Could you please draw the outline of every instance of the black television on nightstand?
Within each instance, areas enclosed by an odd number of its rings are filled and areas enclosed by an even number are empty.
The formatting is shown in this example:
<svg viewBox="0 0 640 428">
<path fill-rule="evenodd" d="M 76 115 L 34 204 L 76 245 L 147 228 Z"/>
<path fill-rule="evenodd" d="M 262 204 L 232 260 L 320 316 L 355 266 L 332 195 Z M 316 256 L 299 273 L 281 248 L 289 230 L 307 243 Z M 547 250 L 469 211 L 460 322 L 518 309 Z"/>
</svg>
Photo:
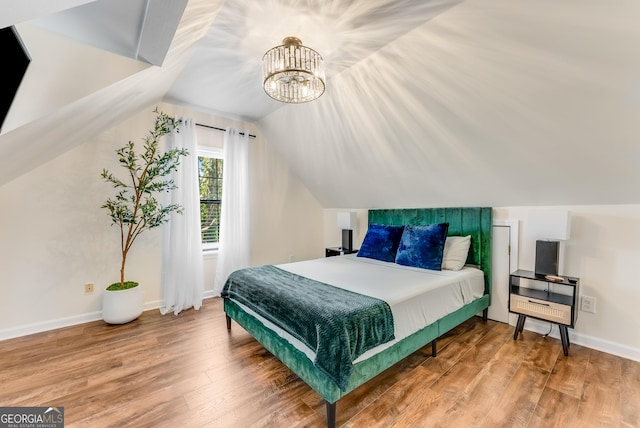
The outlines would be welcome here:
<svg viewBox="0 0 640 428">
<path fill-rule="evenodd" d="M 2 48 L 2 55 L 3 59 L 0 68 L 2 71 L 0 81 L 0 131 L 6 117 L 31 60 L 31 58 L 18 33 L 14 26 L 11 26 L 0 29 L 0 45 Z"/>
</svg>

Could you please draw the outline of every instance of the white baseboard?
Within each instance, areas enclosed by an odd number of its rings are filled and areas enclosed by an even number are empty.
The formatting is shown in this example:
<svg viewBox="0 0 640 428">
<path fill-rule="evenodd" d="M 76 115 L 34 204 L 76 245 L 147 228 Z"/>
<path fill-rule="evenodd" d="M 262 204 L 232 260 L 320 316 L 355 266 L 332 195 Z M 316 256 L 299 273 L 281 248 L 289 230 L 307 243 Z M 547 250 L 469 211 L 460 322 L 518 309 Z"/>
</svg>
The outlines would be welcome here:
<svg viewBox="0 0 640 428">
<path fill-rule="evenodd" d="M 29 335 L 81 324 L 95 321 L 102 320 L 102 315 L 101 311 L 98 311 L 89 313 L 67 317 L 14 327 L 4 329 L 0 329 L 0 341 Z M 163 301 L 157 300 L 158 301 L 146 302 L 144 305 L 144 311 L 159 309 Z M 215 297 L 214 293 L 211 289 L 210 291 L 205 291 L 203 298 L 208 298 Z"/>
<path fill-rule="evenodd" d="M 0 340 L 4 340 L 52 330 L 84 323 L 100 320 L 102 319 L 101 311 L 69 317 L 62 318 L 24 325 L 0 330 Z"/>
<path fill-rule="evenodd" d="M 594 337 L 576 332 L 572 329 L 568 329 L 570 343 L 574 343 L 578 345 L 604 352 L 624 358 L 640 362 L 640 349 L 633 348 L 628 346 Z M 551 323 L 534 319 L 528 317 L 525 323 L 524 329 L 541 334 L 547 334 Z M 553 326 L 549 335 L 550 336 L 560 340 L 558 325 L 552 324 Z M 515 326 L 515 323 L 510 323 Z"/>
</svg>

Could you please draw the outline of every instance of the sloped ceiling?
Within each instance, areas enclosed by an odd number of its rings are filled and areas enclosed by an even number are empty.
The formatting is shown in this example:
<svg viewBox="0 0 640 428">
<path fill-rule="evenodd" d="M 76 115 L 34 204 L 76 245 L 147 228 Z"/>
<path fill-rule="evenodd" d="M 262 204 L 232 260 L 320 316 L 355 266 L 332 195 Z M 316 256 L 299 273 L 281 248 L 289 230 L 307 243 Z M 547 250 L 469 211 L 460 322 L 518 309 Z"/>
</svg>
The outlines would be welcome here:
<svg viewBox="0 0 640 428">
<path fill-rule="evenodd" d="M 79 49 L 76 39 L 65 44 L 60 57 L 56 48 L 63 47 L 62 38 L 51 33 L 38 48 L 43 52 L 42 57 L 34 55 L 13 104 L 32 105 L 36 107 L 29 110 L 21 117 L 16 118 L 12 127 L 0 135 L 0 186 L 22 175 L 55 157 L 83 143 L 141 110 L 152 108 L 159 102 L 188 61 L 195 45 L 204 35 L 213 21 L 222 4 L 222 0 L 189 0 L 181 18 L 161 67 L 135 62 L 124 57 L 115 58 L 113 53 L 105 51 L 100 57 L 94 48 Z M 38 12 L 42 2 L 31 0 L 22 5 L 0 6 L 0 15 L 16 19 L 12 23 L 32 27 L 30 21 L 21 22 L 24 17 L 39 18 L 44 16 Z M 22 91 L 38 85 L 46 82 L 46 91 Z M 63 6 L 73 2 L 63 0 L 55 0 Z"/>
<path fill-rule="evenodd" d="M 96 0 L 58 0 L 54 1 L 46 0 L 22 0 L 19 2 L 13 2 L 9 5 L 7 2 L 1 6 L 2 13 L 0 15 L 0 27 L 3 28 L 20 23 L 66 10 L 78 6 L 94 2 Z"/>
<path fill-rule="evenodd" d="M 413 29 L 427 22 L 460 2 L 462 0 L 431 0 L 427 1 L 405 0 L 313 0 L 303 1 L 281 0 L 235 0 L 225 2 L 207 34 L 198 45 L 192 58 L 166 95 L 166 100 L 181 104 L 187 104 L 239 118 L 254 121 L 282 107 L 281 103 L 266 96 L 261 86 L 262 58 L 267 50 L 281 44 L 285 36 L 299 37 L 305 44 L 323 55 L 327 80 L 332 78 Z"/>
<path fill-rule="evenodd" d="M 260 120 L 261 129 L 325 207 L 400 207 L 478 205 L 499 206 L 585 204 L 623 204 L 640 202 L 640 25 L 640 3 L 629 1 L 602 2 L 598 1 L 466 1 L 406 34 L 331 80 L 325 95 L 313 103 L 285 107 Z"/>
<path fill-rule="evenodd" d="M 84 42 L 108 51 L 156 65 L 162 65 L 187 2 L 186 0 L 99 0 L 81 6 L 68 9 L 31 21 L 37 25 L 55 32 Z"/>
<path fill-rule="evenodd" d="M 389 206 L 611 204 L 639 203 L 640 120 L 640 3 L 634 0 L 569 0 L 564 2 L 531 0 L 403 1 L 379 0 L 327 1 L 243 0 L 216 2 L 189 0 L 162 67 L 147 66 L 0 136 L 0 185 L 116 123 L 121 116 L 147 108 L 161 98 L 197 109 L 258 122 L 260 136 L 273 146 L 325 207 L 363 208 Z M 303 105 L 283 105 L 269 99 L 260 88 L 260 60 L 264 51 L 292 34 L 325 55 L 328 77 L 327 91 L 319 100 Z"/>
</svg>

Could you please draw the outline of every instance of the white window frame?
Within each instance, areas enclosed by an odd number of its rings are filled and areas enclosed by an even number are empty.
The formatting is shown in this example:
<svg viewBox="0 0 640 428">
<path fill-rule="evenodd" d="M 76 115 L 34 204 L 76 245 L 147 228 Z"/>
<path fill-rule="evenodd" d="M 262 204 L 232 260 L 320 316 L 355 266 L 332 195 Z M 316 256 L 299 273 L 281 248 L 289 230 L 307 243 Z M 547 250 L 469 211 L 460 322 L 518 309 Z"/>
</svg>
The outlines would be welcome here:
<svg viewBox="0 0 640 428">
<path fill-rule="evenodd" d="M 197 157 L 204 157 L 222 159 L 224 162 L 224 156 L 222 148 L 198 145 L 197 148 Z M 216 253 L 219 249 L 219 243 L 204 243 L 203 241 L 202 245 L 203 253 Z"/>
</svg>

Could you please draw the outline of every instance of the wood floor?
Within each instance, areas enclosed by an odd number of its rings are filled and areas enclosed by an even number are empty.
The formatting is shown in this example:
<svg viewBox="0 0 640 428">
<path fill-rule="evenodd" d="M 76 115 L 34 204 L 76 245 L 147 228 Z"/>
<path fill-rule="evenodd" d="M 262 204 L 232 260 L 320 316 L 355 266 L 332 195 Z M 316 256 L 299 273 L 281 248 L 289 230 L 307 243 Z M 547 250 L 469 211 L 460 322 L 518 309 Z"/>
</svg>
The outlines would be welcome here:
<svg viewBox="0 0 640 428">
<path fill-rule="evenodd" d="M 146 312 L 137 320 L 127 325 L 111 326 L 97 322 L 0 342 L 0 406 L 64 406 L 66 427 L 325 427 L 325 409 L 322 399 L 234 323 L 231 333 L 227 332 L 220 298 L 208 299 L 199 311 L 190 310 L 177 315 L 160 315 L 157 310 Z M 485 323 L 476 318 L 465 323 L 439 342 L 439 352 L 437 358 L 430 357 L 430 345 L 418 351 L 338 402 L 337 423 L 344 427 L 585 427 L 640 427 L 640 363 L 572 344 L 568 358 L 562 354 L 560 341 L 527 331 L 517 341 L 513 341 L 513 327 L 492 321 Z"/>
</svg>

